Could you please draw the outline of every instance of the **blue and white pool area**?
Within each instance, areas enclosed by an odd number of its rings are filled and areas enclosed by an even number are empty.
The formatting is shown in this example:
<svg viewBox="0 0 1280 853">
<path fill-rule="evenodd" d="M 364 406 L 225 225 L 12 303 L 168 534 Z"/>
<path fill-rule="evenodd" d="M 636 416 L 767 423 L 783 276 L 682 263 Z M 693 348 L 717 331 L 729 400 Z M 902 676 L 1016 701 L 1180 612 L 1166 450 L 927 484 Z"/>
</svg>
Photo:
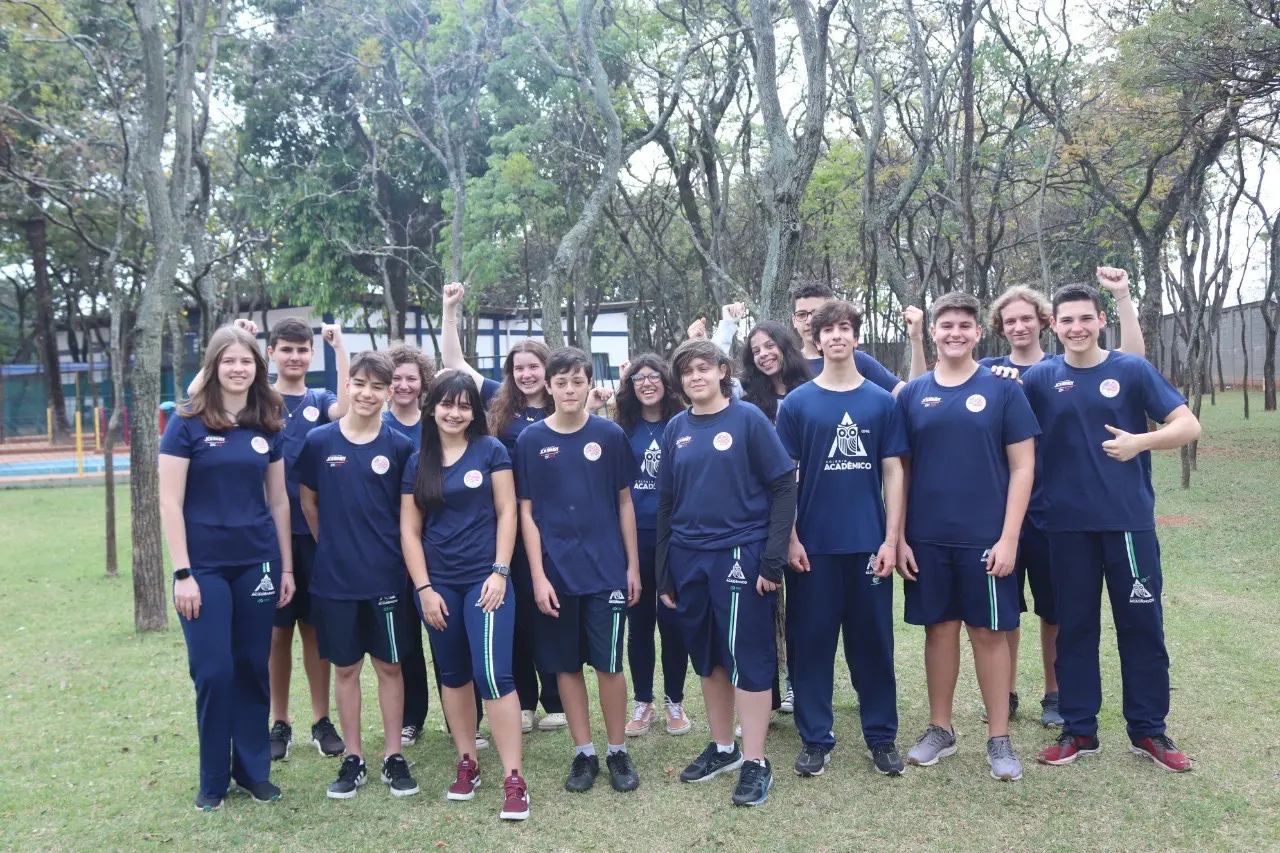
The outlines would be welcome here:
<svg viewBox="0 0 1280 853">
<path fill-rule="evenodd" d="M 8 462 L 0 460 L 0 480 L 7 478 L 36 478 L 44 476 L 57 476 L 74 475 L 79 472 L 75 457 L 60 457 L 55 458 Z M 104 474 L 105 458 L 97 455 L 86 455 L 84 461 L 84 475 L 91 476 Z M 128 473 L 130 462 L 128 454 L 118 454 L 114 457 L 116 473 Z"/>
</svg>

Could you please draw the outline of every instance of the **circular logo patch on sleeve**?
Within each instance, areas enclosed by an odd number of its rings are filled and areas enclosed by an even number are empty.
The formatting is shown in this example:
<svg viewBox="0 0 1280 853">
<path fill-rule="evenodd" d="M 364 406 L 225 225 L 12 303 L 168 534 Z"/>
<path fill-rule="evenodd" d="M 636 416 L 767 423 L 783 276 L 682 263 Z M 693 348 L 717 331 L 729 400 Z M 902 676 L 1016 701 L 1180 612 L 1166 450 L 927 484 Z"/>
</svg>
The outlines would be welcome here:
<svg viewBox="0 0 1280 853">
<path fill-rule="evenodd" d="M 371 463 L 371 467 L 374 472 L 380 475 L 387 473 L 390 468 L 390 463 L 386 456 L 379 455 L 374 457 Z"/>
<path fill-rule="evenodd" d="M 966 399 L 966 408 L 970 411 L 976 413 L 984 410 L 986 406 L 986 400 L 984 396 L 980 394 L 973 394 Z"/>
<path fill-rule="evenodd" d="M 464 475 L 463 482 L 466 487 L 472 489 L 478 488 L 483 483 L 483 474 L 478 470 L 474 469 L 469 471 Z"/>
<path fill-rule="evenodd" d="M 733 443 L 733 438 L 731 434 L 727 432 L 720 432 L 713 438 L 713 447 L 719 451 L 726 451 L 732 447 Z"/>
<path fill-rule="evenodd" d="M 251 441 L 251 446 L 258 454 L 266 454 L 269 449 L 269 444 L 266 438 L 259 436 L 254 436 Z"/>
<path fill-rule="evenodd" d="M 313 423 L 318 420 L 320 413 L 319 409 L 314 406 L 307 406 L 303 411 L 303 415 L 306 420 Z"/>
<path fill-rule="evenodd" d="M 1099 390 L 1104 397 L 1113 398 L 1119 394 L 1120 390 L 1120 385 L 1118 381 L 1114 379 L 1104 379 L 1100 385 Z"/>
<path fill-rule="evenodd" d="M 583 451 L 585 457 L 589 460 L 594 462 L 600 459 L 602 454 L 601 446 L 595 442 L 589 442 L 584 446 Z"/>
</svg>

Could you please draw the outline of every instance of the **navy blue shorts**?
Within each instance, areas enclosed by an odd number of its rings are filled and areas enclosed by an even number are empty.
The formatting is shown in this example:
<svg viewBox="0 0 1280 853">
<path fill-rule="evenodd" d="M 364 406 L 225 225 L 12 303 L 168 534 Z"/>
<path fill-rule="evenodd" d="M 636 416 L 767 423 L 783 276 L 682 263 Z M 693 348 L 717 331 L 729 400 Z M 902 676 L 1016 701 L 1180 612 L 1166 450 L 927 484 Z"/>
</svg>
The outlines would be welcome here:
<svg viewBox="0 0 1280 853">
<path fill-rule="evenodd" d="M 317 643 L 320 656 L 338 667 L 352 666 L 361 661 L 365 654 L 387 663 L 400 664 L 400 646 L 408 627 L 404 623 L 403 609 L 399 607 L 399 594 L 364 600 L 342 600 L 313 596 L 311 600 L 312 617 L 317 634 Z"/>
<path fill-rule="evenodd" d="M 1019 586 L 1020 612 L 1027 612 L 1028 608 L 1025 593 L 1028 580 L 1034 602 L 1034 613 L 1047 624 L 1056 625 L 1057 621 L 1050 565 L 1050 551 L 1047 533 L 1030 525 L 1024 525 L 1020 539 L 1017 566 Z"/>
<path fill-rule="evenodd" d="M 910 624 L 927 626 L 961 619 L 967 626 L 1002 631 L 1014 630 L 1019 626 L 1019 587 L 1016 572 L 1000 579 L 986 574 L 987 548 L 939 545 L 928 543 L 910 542 L 918 569 L 917 581 L 904 581 L 905 621 Z"/>
<path fill-rule="evenodd" d="M 533 618 L 534 657 L 537 671 L 550 674 L 580 672 L 584 664 L 604 673 L 622 673 L 627 604 L 625 589 L 591 595 L 577 596 L 558 593 L 559 617 L 549 616 L 536 609 Z"/>
<path fill-rule="evenodd" d="M 487 613 L 478 605 L 484 581 L 468 585 L 433 585 L 433 590 L 443 598 L 447 610 L 446 627 L 442 632 L 427 624 L 428 636 L 442 687 L 461 688 L 473 683 L 482 699 L 496 699 L 511 693 L 516 687 L 512 673 L 512 655 L 515 619 L 514 589 L 509 585 L 503 603 L 493 611 Z M 421 596 L 415 595 L 414 599 L 420 619 L 422 615 Z"/>
<path fill-rule="evenodd" d="M 756 585 L 764 541 L 734 548 L 712 551 L 699 551 L 671 545 L 669 555 L 670 573 L 675 585 L 677 616 L 694 671 L 700 676 L 709 676 L 717 665 L 725 668 L 734 686 L 749 692 L 771 691 L 777 672 L 777 653 L 774 624 L 778 593 L 758 594 Z"/>
<path fill-rule="evenodd" d="M 281 628 L 293 628 L 295 623 L 312 624 L 311 609 L 310 583 L 316 556 L 316 540 L 309 534 L 293 534 L 292 539 L 292 563 L 295 586 L 295 593 L 289 604 L 276 610 L 274 618 L 274 626 Z"/>
</svg>

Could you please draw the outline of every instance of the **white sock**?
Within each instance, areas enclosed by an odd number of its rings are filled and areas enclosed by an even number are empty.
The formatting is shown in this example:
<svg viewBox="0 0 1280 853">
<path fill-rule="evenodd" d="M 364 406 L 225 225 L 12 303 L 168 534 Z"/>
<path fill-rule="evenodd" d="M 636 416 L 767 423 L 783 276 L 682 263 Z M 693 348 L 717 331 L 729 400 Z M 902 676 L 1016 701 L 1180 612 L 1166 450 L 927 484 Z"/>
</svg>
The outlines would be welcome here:
<svg viewBox="0 0 1280 853">
<path fill-rule="evenodd" d="M 731 741 L 728 745 L 716 743 L 717 751 L 720 753 L 729 754 L 733 752 L 735 748 L 735 744 Z"/>
<path fill-rule="evenodd" d="M 578 755 L 593 756 L 596 754 L 593 743 L 589 743 L 582 746 L 575 746 L 575 754 Z"/>
<path fill-rule="evenodd" d="M 627 748 L 625 744 L 617 745 L 609 744 L 607 754 L 612 755 L 618 753 L 627 753 Z"/>
</svg>

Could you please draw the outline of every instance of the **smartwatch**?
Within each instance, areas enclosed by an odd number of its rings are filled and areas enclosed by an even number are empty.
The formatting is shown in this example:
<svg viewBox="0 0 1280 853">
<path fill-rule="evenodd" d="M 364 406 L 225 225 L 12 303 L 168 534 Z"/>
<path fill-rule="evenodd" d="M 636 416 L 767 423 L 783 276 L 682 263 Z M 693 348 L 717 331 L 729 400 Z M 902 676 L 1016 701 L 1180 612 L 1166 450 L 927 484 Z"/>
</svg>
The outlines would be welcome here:
<svg viewBox="0 0 1280 853">
<path fill-rule="evenodd" d="M 510 567 L 507 565 L 499 563 L 495 563 L 492 567 L 492 572 L 498 574 L 504 578 L 508 578 L 510 574 Z"/>
<path fill-rule="evenodd" d="M 175 581 L 179 581 L 187 579 L 192 576 L 189 568 L 181 568 L 173 571 L 173 578 Z"/>
</svg>

